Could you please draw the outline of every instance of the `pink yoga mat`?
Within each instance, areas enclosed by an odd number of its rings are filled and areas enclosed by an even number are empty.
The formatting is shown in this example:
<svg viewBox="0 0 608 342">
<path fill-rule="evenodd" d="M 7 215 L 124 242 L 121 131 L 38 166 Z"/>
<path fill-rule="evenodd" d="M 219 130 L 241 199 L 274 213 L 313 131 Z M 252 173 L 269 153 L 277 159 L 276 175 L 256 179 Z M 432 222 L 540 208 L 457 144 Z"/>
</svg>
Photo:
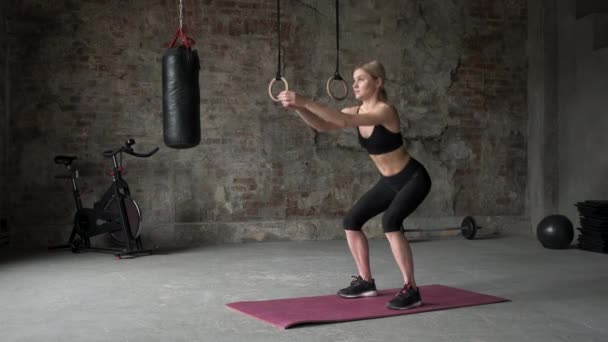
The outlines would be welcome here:
<svg viewBox="0 0 608 342">
<path fill-rule="evenodd" d="M 424 305 L 417 308 L 406 310 L 389 310 L 385 305 L 400 289 L 379 290 L 377 297 L 350 299 L 345 299 L 335 295 L 329 295 L 309 297 L 237 302 L 225 304 L 230 308 L 255 318 L 284 329 L 303 324 L 337 322 L 377 318 L 464 307 L 510 301 L 506 299 L 441 285 L 428 285 L 419 287 Z"/>
</svg>

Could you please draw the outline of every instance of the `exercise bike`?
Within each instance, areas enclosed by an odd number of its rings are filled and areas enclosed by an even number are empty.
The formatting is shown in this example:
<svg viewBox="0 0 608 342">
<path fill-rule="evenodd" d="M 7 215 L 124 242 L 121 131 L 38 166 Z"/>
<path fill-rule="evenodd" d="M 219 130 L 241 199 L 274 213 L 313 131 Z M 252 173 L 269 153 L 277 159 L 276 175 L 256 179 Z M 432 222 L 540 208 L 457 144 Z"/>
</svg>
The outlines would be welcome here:
<svg viewBox="0 0 608 342">
<path fill-rule="evenodd" d="M 135 143 L 134 139 L 129 139 L 124 145 L 113 150 L 107 150 L 103 152 L 104 157 L 113 159 L 112 183 L 103 195 L 100 200 L 94 203 L 93 208 L 83 208 L 78 182 L 79 176 L 78 169 L 73 166 L 76 156 L 57 155 L 54 159 L 55 163 L 65 165 L 68 175 L 55 176 L 58 178 L 67 178 L 71 180 L 73 192 L 77 210 L 74 219 L 73 228 L 67 244 L 51 247 L 51 249 L 62 248 L 69 248 L 75 253 L 87 250 L 111 253 L 118 258 L 133 257 L 152 254 L 150 250 L 144 250 L 140 235 L 142 230 L 140 223 L 142 218 L 140 207 L 131 197 L 129 186 L 122 176 L 123 171 L 122 158 L 123 153 L 142 158 L 147 158 L 159 151 L 158 147 L 147 153 L 135 153 L 132 147 Z M 91 238 L 102 234 L 109 234 L 114 243 L 120 247 L 114 248 L 95 247 L 91 245 Z"/>
</svg>

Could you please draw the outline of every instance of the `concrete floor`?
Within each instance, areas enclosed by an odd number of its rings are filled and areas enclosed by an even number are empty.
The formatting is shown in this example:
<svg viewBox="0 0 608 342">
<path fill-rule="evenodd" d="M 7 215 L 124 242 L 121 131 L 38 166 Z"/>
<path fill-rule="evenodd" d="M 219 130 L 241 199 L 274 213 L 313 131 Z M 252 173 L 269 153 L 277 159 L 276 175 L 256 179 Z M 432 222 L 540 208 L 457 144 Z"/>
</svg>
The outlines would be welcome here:
<svg viewBox="0 0 608 342">
<path fill-rule="evenodd" d="M 560 251 L 543 249 L 533 237 L 515 235 L 471 241 L 457 238 L 413 242 L 418 284 L 441 284 L 508 298 L 512 302 L 362 321 L 304 326 L 282 330 L 226 308 L 225 302 L 330 294 L 346 284 L 355 272 L 345 241 L 277 242 L 206 246 L 170 252 L 129 260 L 115 260 L 111 255 L 92 253 L 77 255 L 62 251 L 45 252 L 1 251 L 0 268 L 0 329 L 2 341 L 289 341 L 518 341 L 608 341 L 608 256 L 574 249 Z M 371 240 L 370 245 L 373 271 L 379 288 L 400 287 L 401 280 L 386 240 Z"/>
</svg>

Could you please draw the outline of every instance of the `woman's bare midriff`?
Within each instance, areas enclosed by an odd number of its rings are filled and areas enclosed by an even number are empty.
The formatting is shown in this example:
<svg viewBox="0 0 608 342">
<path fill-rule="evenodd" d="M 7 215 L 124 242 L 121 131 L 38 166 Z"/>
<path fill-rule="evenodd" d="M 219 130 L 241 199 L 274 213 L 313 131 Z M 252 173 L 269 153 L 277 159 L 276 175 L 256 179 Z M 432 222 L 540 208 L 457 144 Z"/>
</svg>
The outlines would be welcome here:
<svg viewBox="0 0 608 342">
<path fill-rule="evenodd" d="M 386 177 L 394 175 L 398 173 L 405 168 L 411 158 L 405 147 L 402 146 L 396 150 L 386 153 L 378 155 L 370 155 L 370 157 L 374 162 L 377 168 L 382 175 Z"/>
</svg>

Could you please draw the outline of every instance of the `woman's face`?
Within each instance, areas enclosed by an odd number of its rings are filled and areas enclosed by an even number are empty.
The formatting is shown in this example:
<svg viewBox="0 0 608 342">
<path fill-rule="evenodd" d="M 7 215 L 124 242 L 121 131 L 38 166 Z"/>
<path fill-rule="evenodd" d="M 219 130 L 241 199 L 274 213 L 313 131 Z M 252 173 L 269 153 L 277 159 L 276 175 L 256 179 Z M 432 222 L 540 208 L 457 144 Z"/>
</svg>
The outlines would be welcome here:
<svg viewBox="0 0 608 342">
<path fill-rule="evenodd" d="M 356 100 L 362 100 L 372 98 L 377 95 L 378 90 L 380 85 L 380 80 L 372 76 L 363 69 L 355 69 L 353 76 L 354 83 L 353 84 L 353 89 L 355 96 Z"/>
</svg>

